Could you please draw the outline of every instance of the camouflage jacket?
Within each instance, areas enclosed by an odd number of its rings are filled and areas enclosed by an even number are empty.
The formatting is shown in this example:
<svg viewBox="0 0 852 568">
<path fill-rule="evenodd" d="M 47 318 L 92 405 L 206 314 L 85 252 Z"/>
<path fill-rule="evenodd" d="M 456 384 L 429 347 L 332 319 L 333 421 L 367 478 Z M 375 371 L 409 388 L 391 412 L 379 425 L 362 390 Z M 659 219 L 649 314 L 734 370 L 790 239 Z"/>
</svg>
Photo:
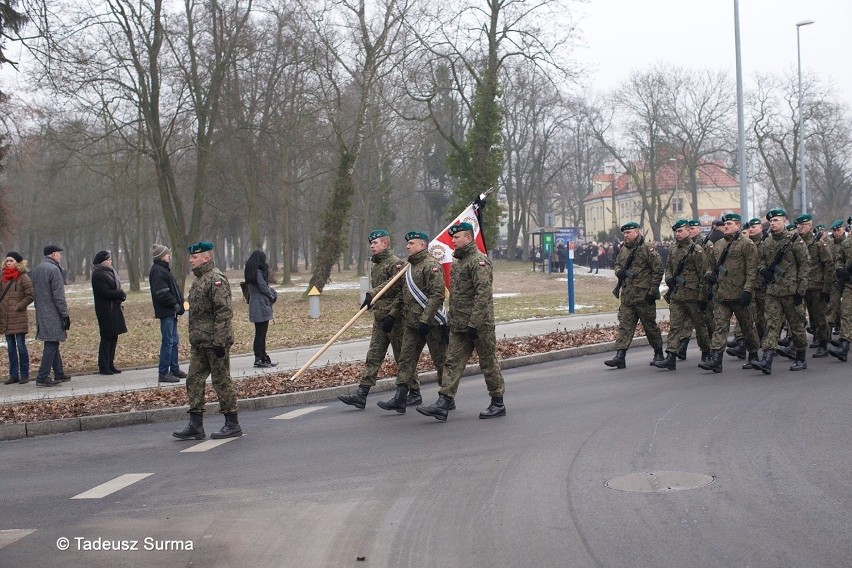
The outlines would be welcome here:
<svg viewBox="0 0 852 568">
<path fill-rule="evenodd" d="M 779 262 L 773 279 L 766 287 L 766 293 L 775 296 L 788 296 L 798 293 L 804 296 L 808 288 L 808 271 L 809 261 L 807 249 L 803 240 L 796 234 L 790 234 L 783 232 L 777 235 L 772 233 L 762 242 L 759 253 L 759 270 L 770 267 L 774 262 L 777 255 L 785 244 L 790 243 Z M 762 276 L 759 281 L 765 281 Z"/>
<path fill-rule="evenodd" d="M 852 238 L 846 237 L 840 242 L 835 259 L 834 260 L 834 267 L 836 270 L 843 269 L 849 270 L 852 263 Z M 852 289 L 852 281 L 846 281 L 843 287 Z M 847 293 L 844 289 L 844 294 Z"/>
<path fill-rule="evenodd" d="M 689 239 L 679 242 L 671 249 L 667 259 L 666 274 L 667 279 L 675 277 L 675 273 L 682 259 L 686 258 L 678 279 L 683 281 L 677 284 L 676 292 L 671 297 L 671 301 L 689 301 L 706 300 L 707 292 L 704 277 L 706 269 L 706 256 L 700 242 L 696 243 Z"/>
<path fill-rule="evenodd" d="M 191 287 L 187 297 L 189 305 L 188 327 L 190 344 L 195 347 L 210 348 L 215 346 L 228 348 L 233 344 L 234 340 L 232 325 L 232 316 L 231 291 L 228 279 L 214 264 L 212 260 L 192 270 L 196 278 Z"/>
<path fill-rule="evenodd" d="M 808 232 L 801 236 L 806 246 L 809 257 L 809 262 L 807 270 L 808 278 L 808 290 L 816 290 L 825 293 L 830 293 L 832 284 L 834 280 L 834 266 L 833 259 L 825 238 L 817 240 L 812 233 Z"/>
<path fill-rule="evenodd" d="M 402 293 L 398 294 L 398 298 L 391 315 L 398 320 L 402 318 L 405 324 L 410 327 L 417 327 L 419 323 L 426 323 L 431 326 L 440 325 L 434 317 L 443 306 L 445 295 L 445 286 L 443 269 L 426 249 L 413 254 L 408 257 L 410 275 L 413 282 L 426 298 L 426 308 L 422 307 L 413 294 L 407 283 L 408 275 L 403 278 Z"/>
<path fill-rule="evenodd" d="M 707 260 L 707 274 L 717 273 L 718 282 L 714 291 L 714 297 L 720 301 L 738 301 L 744 291 L 754 293 L 757 282 L 758 268 L 758 262 L 757 248 L 752 240 L 738 233 L 731 236 L 727 235 L 715 244 Z M 728 254 L 720 267 L 721 258 L 729 244 Z"/>
<path fill-rule="evenodd" d="M 375 296 L 385 285 L 391 279 L 397 274 L 404 264 L 389 248 L 372 256 L 371 261 L 373 265 L 371 269 L 371 295 Z M 388 315 L 392 315 L 393 308 L 399 297 L 402 287 L 402 279 L 399 279 L 372 304 L 372 310 L 375 321 L 379 321 Z"/>
<path fill-rule="evenodd" d="M 492 265 L 487 256 L 479 252 L 475 241 L 453 251 L 456 261 L 452 264 L 449 306 L 449 325 L 451 330 L 462 333 L 468 326 L 480 330 L 495 326 L 493 304 L 493 284 Z"/>
<path fill-rule="evenodd" d="M 845 234 L 839 239 L 831 238 L 828 246 L 831 254 L 833 266 L 836 270 L 836 262 L 838 257 L 841 253 L 840 250 L 843 244 L 843 242 L 847 240 L 847 236 Z M 832 270 L 830 277 L 830 285 L 834 285 L 837 283 L 837 279 L 835 270 Z"/>
<path fill-rule="evenodd" d="M 625 305 L 644 304 L 649 293 L 656 298 L 660 298 L 659 287 L 663 277 L 664 270 L 658 253 L 653 246 L 642 241 L 622 246 L 615 260 L 615 273 L 623 271 L 632 252 L 638 248 L 628 274 L 625 275 L 620 295 L 621 303 Z"/>
</svg>

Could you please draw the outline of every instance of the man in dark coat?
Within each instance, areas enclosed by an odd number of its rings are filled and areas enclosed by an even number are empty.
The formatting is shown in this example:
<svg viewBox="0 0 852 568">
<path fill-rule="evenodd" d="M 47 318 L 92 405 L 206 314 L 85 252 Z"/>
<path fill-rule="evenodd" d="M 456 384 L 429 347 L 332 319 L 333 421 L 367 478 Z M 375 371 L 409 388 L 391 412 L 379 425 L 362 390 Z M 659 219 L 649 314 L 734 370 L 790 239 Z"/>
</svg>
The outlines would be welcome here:
<svg viewBox="0 0 852 568">
<path fill-rule="evenodd" d="M 170 271 L 171 250 L 166 246 L 155 243 L 152 247 L 153 264 L 149 273 L 149 282 L 155 317 L 160 320 L 161 340 L 158 369 L 158 382 L 174 383 L 187 376 L 179 367 L 178 358 L 178 345 L 179 341 L 177 317 L 185 313 L 183 294 Z"/>
<path fill-rule="evenodd" d="M 71 321 L 65 294 L 65 280 L 60 264 L 62 248 L 56 245 L 48 245 L 43 249 L 44 259 L 32 272 L 31 276 L 35 297 L 37 339 L 44 342 L 43 355 L 36 379 L 37 386 L 52 387 L 71 379 L 64 371 L 59 347 L 60 343 L 66 340 Z M 49 375 L 52 368 L 54 373 L 54 380 Z"/>
<path fill-rule="evenodd" d="M 111 375 L 122 372 L 115 365 L 114 361 L 119 335 L 127 332 L 123 311 L 122 303 L 126 300 L 126 293 L 122 290 L 120 280 L 112 265 L 112 259 L 108 251 L 99 251 L 93 259 L 93 270 L 91 280 L 96 315 L 98 322 L 100 337 L 98 360 L 99 373 L 103 375 Z"/>
</svg>

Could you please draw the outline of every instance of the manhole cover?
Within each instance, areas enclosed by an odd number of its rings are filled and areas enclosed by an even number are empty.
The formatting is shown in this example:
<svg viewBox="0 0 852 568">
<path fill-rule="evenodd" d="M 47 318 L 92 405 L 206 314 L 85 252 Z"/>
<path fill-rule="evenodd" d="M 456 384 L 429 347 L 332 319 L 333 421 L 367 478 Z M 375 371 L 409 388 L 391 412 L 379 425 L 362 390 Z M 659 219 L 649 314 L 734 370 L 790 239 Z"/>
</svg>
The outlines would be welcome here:
<svg viewBox="0 0 852 568">
<path fill-rule="evenodd" d="M 635 473 L 609 479 L 605 482 L 605 486 L 615 490 L 635 492 L 665 492 L 695 489 L 706 486 L 715 481 L 715 476 L 695 473 L 675 471 L 662 471 L 656 472 Z"/>
</svg>

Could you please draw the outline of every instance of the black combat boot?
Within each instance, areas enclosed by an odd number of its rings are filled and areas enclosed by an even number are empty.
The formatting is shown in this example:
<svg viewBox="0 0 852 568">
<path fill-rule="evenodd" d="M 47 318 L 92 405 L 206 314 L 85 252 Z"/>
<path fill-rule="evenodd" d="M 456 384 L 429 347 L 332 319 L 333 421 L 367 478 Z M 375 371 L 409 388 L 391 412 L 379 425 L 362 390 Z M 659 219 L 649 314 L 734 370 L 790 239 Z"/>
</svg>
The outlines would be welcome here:
<svg viewBox="0 0 852 568">
<path fill-rule="evenodd" d="M 762 359 L 751 362 L 754 369 L 758 369 L 767 375 L 771 374 L 772 368 L 772 362 L 775 354 L 775 350 L 764 350 Z"/>
<path fill-rule="evenodd" d="M 491 397 L 491 402 L 487 409 L 479 414 L 479 419 L 487 419 L 497 417 L 501 417 L 506 415 L 506 409 L 503 401 L 503 397 Z"/>
<path fill-rule="evenodd" d="M 796 350 L 796 357 L 793 364 L 790 368 L 791 371 L 798 371 L 807 369 L 806 356 L 806 350 Z"/>
<path fill-rule="evenodd" d="M 406 401 L 408 393 L 408 387 L 405 385 L 397 385 L 395 396 L 386 402 L 380 401 L 376 404 L 381 408 L 385 410 L 394 410 L 398 413 L 402 414 L 406 413 Z"/>
<path fill-rule="evenodd" d="M 753 365 L 754 361 L 759 360 L 758 352 L 749 352 L 747 360 L 742 366 L 742 369 L 754 369 Z"/>
<path fill-rule="evenodd" d="M 447 421 L 448 411 L 454 409 L 455 407 L 453 398 L 443 394 L 440 394 L 436 403 L 430 406 L 417 406 L 416 411 L 426 416 L 431 416 L 440 421 Z"/>
<path fill-rule="evenodd" d="M 781 347 L 779 346 L 776 350 L 776 354 L 792 360 L 796 360 L 797 353 L 794 347 L 791 345 L 786 347 Z"/>
<path fill-rule="evenodd" d="M 419 389 L 410 389 L 407 396 L 406 401 L 406 406 L 418 406 L 422 404 L 422 397 Z"/>
<path fill-rule="evenodd" d="M 821 358 L 828 357 L 829 353 L 827 345 L 827 341 L 820 341 L 818 345 L 816 352 L 812 354 L 812 358 Z"/>
<path fill-rule="evenodd" d="M 203 415 L 198 413 L 191 413 L 189 424 L 182 430 L 173 432 L 173 436 L 182 440 L 200 440 L 206 437 L 203 427 Z"/>
<path fill-rule="evenodd" d="M 338 399 L 345 404 L 354 406 L 360 409 L 364 409 L 366 404 L 366 398 L 369 392 L 371 386 L 359 385 L 358 388 L 354 394 L 340 395 L 339 394 Z"/>
<path fill-rule="evenodd" d="M 698 364 L 698 367 L 705 370 L 712 370 L 716 372 L 721 372 L 721 361 L 723 353 L 722 350 L 711 350 L 708 355 L 706 359 L 702 361 Z M 719 371 L 716 371 L 717 365 L 716 361 L 718 356 L 719 361 L 718 365 Z"/>
<path fill-rule="evenodd" d="M 676 354 L 676 357 L 681 360 L 686 360 L 686 356 L 688 347 L 690 340 L 690 338 L 686 338 L 681 340 Z"/>
<path fill-rule="evenodd" d="M 789 335 L 786 336 L 778 340 L 778 345 L 785 347 L 787 347 L 791 345 L 791 341 L 792 341 Z"/>
<path fill-rule="evenodd" d="M 658 361 L 653 361 L 652 364 L 656 367 L 661 369 L 676 370 L 676 364 L 678 357 L 675 353 L 669 351 L 665 359 Z"/>
<path fill-rule="evenodd" d="M 626 366 L 626 349 L 617 349 L 615 356 L 611 359 L 604 362 L 606 366 L 620 369 L 624 369 Z"/>
<path fill-rule="evenodd" d="M 727 340 L 726 345 L 728 347 L 733 348 L 737 346 L 738 340 L 736 339 L 730 339 L 732 340 Z"/>
<path fill-rule="evenodd" d="M 238 421 L 238 416 L 236 412 L 232 413 L 225 413 L 225 417 L 226 421 L 223 427 L 217 432 L 211 434 L 211 439 L 219 439 L 237 437 L 242 436 L 243 434 L 241 427 Z"/>
<path fill-rule="evenodd" d="M 702 351 L 701 353 L 701 357 L 700 362 L 706 362 L 706 361 L 710 356 L 710 352 L 708 351 Z"/>
<path fill-rule="evenodd" d="M 850 345 L 849 341 L 845 339 L 841 339 L 838 349 L 828 349 L 828 353 L 832 356 L 844 362 L 847 361 L 847 358 Z"/>
<path fill-rule="evenodd" d="M 664 360 L 665 356 L 662 347 L 658 348 L 655 348 L 654 353 L 653 359 L 649 363 L 650 366 L 656 366 L 656 362 Z"/>
<path fill-rule="evenodd" d="M 736 357 L 740 359 L 746 359 L 747 352 L 743 339 L 736 340 L 735 346 L 726 350 L 727 354 L 731 356 Z"/>
<path fill-rule="evenodd" d="M 723 369 L 723 359 L 724 353 L 720 350 L 713 352 L 711 356 L 713 358 L 708 360 L 710 368 L 714 373 L 721 373 Z"/>
</svg>

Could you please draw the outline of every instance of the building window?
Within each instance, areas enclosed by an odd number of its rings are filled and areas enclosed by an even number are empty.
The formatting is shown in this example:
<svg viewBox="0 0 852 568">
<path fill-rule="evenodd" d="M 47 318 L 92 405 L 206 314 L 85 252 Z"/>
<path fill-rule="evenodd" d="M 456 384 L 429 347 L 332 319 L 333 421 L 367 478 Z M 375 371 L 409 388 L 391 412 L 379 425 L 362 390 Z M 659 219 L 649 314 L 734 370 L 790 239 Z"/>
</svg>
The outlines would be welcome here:
<svg viewBox="0 0 852 568">
<path fill-rule="evenodd" d="M 684 202 L 683 198 L 677 197 L 672 200 L 673 213 L 677 214 L 681 214 L 684 210 Z"/>
</svg>

